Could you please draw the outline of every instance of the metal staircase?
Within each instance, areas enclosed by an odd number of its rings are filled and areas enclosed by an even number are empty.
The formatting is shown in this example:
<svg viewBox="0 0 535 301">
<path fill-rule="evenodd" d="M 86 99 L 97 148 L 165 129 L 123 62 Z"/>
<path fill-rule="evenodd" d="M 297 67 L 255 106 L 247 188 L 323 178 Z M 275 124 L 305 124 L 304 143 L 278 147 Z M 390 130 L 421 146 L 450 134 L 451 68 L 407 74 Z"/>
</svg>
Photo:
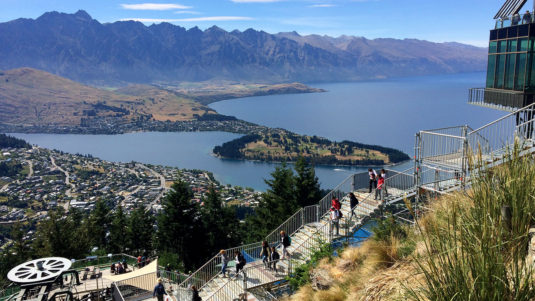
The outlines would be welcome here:
<svg viewBox="0 0 535 301">
<path fill-rule="evenodd" d="M 227 254 L 233 255 L 235 251 L 239 251 L 245 256 L 247 263 L 244 269 L 244 275 L 240 275 L 237 279 L 222 278 L 220 274 L 221 264 L 219 255 L 216 255 L 181 283 L 168 282 L 168 287 L 174 291 L 177 300 L 190 300 L 191 296 L 190 287 L 194 285 L 201 289 L 200 294 L 203 300 L 231 300 L 238 299 L 250 289 L 279 282 L 294 271 L 294 267 L 308 261 L 321 242 L 330 242 L 350 235 L 363 226 L 370 217 L 380 211 L 381 202 L 373 199 L 373 193 L 368 193 L 369 180 L 368 173 L 364 172 L 349 176 L 315 205 L 306 207 L 299 210 L 282 224 L 265 237 L 270 246 L 276 246 L 282 256 L 279 231 L 284 231 L 290 235 L 293 244 L 288 249 L 291 255 L 290 259 L 278 260 L 276 272 L 265 267 L 260 256 L 262 241 L 233 248 L 227 249 Z M 387 169 L 387 174 L 392 175 L 385 180 L 389 193 L 384 202 L 393 203 L 414 195 L 414 177 L 412 169 L 402 172 Z M 332 197 L 338 197 L 342 204 L 342 212 L 344 217 L 341 221 L 339 236 L 335 235 L 329 219 L 329 211 Z M 351 214 L 348 192 L 354 192 L 359 200 L 359 204 L 354 209 L 355 214 L 350 220 Z M 231 262 L 228 268 L 232 272 L 234 268 Z"/>
</svg>

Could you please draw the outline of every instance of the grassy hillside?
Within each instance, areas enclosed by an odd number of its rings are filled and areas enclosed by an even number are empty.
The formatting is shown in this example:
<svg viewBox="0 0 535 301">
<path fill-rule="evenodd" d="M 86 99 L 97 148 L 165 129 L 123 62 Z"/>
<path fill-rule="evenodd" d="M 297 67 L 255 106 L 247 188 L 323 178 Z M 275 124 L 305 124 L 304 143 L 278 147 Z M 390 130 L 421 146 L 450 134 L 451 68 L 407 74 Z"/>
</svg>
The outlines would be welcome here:
<svg viewBox="0 0 535 301">
<path fill-rule="evenodd" d="M 415 225 L 399 225 L 389 219 L 380 223 L 373 237 L 358 248 L 346 248 L 339 257 L 326 258 L 310 271 L 308 280 L 313 280 L 316 275 L 324 275 L 326 287 L 317 290 L 309 283 L 301 287 L 296 294 L 287 299 L 292 301 L 323 300 L 497 300 L 535 300 L 534 268 L 535 250 L 529 233 L 535 222 L 535 160 L 531 158 L 519 158 L 515 156 L 514 160 L 501 167 L 486 172 L 473 183 L 471 190 L 446 196 L 433 201 L 426 206 L 426 212 Z"/>
<path fill-rule="evenodd" d="M 141 116 L 150 116 L 157 120 L 169 120 L 174 121 L 195 119 L 195 115 L 214 114 L 214 111 L 191 100 L 180 97 L 173 93 L 150 86 L 141 85 L 123 88 L 117 91 L 103 90 L 88 86 L 39 70 L 28 68 L 22 68 L 6 71 L 0 71 L 0 123 L 22 125 L 58 125 L 73 126 L 80 125 L 82 119 L 94 117 L 121 117 L 126 121 L 135 119 Z"/>
</svg>

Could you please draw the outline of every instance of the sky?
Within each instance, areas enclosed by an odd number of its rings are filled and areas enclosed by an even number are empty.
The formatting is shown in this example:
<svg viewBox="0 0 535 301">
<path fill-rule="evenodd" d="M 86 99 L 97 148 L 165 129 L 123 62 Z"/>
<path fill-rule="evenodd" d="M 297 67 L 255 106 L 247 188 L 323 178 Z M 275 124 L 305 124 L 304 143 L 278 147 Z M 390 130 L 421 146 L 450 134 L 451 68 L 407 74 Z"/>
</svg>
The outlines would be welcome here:
<svg viewBox="0 0 535 301">
<path fill-rule="evenodd" d="M 335 37 L 342 35 L 362 36 L 370 39 L 381 38 L 395 38 L 400 39 L 411 38 L 439 42 L 458 42 L 487 47 L 489 30 L 494 26 L 494 16 L 506 0 L 179 0 L 175 1 L 103 0 L 82 1 L 78 0 L 0 0 L 0 23 L 19 18 L 36 18 L 48 11 L 55 11 L 73 13 L 80 9 L 84 10 L 101 23 L 106 23 L 124 20 L 136 20 L 148 25 L 154 23 L 167 22 L 187 28 L 196 27 L 205 29 L 215 25 L 228 31 L 252 28 L 272 33 L 295 31 L 302 35 L 314 34 L 327 35 Z M 524 9 L 533 7 L 533 0 L 529 0 Z"/>
</svg>

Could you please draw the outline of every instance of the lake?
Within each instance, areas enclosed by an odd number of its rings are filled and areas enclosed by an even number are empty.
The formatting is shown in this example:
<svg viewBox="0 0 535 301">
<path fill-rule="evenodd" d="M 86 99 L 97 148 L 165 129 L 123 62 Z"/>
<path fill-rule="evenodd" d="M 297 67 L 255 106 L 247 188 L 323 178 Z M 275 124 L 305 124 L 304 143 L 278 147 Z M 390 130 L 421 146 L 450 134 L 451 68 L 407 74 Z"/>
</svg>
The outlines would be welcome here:
<svg viewBox="0 0 535 301">
<path fill-rule="evenodd" d="M 348 83 L 309 84 L 329 91 L 324 93 L 276 95 L 227 100 L 209 105 L 222 114 L 235 116 L 244 120 L 272 127 L 280 127 L 302 134 L 322 136 L 336 141 L 347 140 L 399 148 L 413 157 L 414 133 L 420 130 L 467 124 L 476 128 L 504 115 L 506 113 L 467 104 L 468 88 L 484 86 L 485 73 L 465 74 L 417 77 Z M 106 160 L 124 162 L 135 161 L 194 169 L 210 170 L 220 182 L 263 190 L 267 189 L 264 181 L 274 169 L 277 164 L 220 159 L 212 156 L 211 151 L 213 147 L 240 136 L 222 132 L 194 132 L 190 133 L 134 133 L 119 135 L 66 135 L 44 134 L 14 134 L 34 144 L 73 153 L 89 154 Z M 367 168 L 341 168 L 318 166 L 316 170 L 323 188 L 332 188 L 348 176 L 351 171 L 362 171 Z M 396 168 L 410 167 L 410 162 Z"/>
</svg>

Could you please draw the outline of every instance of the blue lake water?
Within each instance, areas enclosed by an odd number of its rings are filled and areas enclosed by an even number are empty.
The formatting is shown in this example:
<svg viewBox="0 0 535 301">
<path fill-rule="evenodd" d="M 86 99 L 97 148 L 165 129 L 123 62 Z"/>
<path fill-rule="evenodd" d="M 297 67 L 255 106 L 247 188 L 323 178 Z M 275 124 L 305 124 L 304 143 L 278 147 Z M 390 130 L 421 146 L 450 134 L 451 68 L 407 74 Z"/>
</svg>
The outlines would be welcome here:
<svg viewBox="0 0 535 301">
<path fill-rule="evenodd" d="M 432 76 L 349 83 L 317 84 L 312 86 L 326 89 L 327 93 L 277 95 L 227 100 L 211 104 L 212 108 L 223 114 L 232 115 L 244 120 L 273 127 L 281 127 L 301 134 L 316 135 L 339 141 L 348 140 L 394 147 L 413 155 L 414 134 L 419 130 L 467 124 L 475 128 L 502 116 L 503 112 L 467 105 L 468 88 L 482 86 L 486 77 L 483 73 Z M 190 133 L 134 133 L 119 135 L 67 135 L 45 134 L 14 134 L 34 144 L 73 153 L 89 154 L 107 160 L 124 162 L 135 161 L 194 169 L 203 169 L 213 172 L 216 178 L 223 183 L 265 190 L 266 186 L 264 182 L 276 165 L 268 163 L 218 159 L 210 154 L 213 147 L 240 136 L 222 132 L 194 132 Z M 366 168 L 341 168 L 318 166 L 316 170 L 323 188 L 331 188 L 347 177 L 350 171 L 360 171 Z M 395 169 L 403 169 L 411 164 L 408 163 Z"/>
</svg>

